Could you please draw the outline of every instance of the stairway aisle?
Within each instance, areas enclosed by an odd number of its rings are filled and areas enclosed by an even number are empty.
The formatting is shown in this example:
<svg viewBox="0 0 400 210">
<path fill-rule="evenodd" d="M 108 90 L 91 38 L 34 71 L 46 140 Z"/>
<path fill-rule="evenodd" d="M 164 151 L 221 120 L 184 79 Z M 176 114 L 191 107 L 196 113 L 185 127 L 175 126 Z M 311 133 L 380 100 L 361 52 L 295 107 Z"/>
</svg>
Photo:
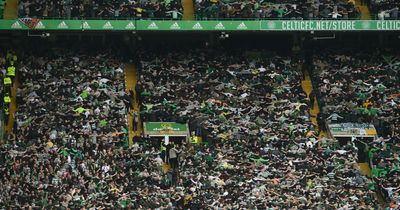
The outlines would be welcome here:
<svg viewBox="0 0 400 210">
<path fill-rule="evenodd" d="M 363 5 L 361 4 L 361 0 L 356 0 L 355 2 L 355 6 L 360 10 L 361 14 L 361 20 L 371 20 L 371 15 L 369 9 L 367 5 Z"/>
<path fill-rule="evenodd" d="M 308 99 L 310 94 L 313 90 L 312 82 L 310 77 L 308 71 L 306 71 L 305 79 L 301 81 L 301 85 L 303 89 L 306 92 Z M 320 111 L 320 109 L 316 96 L 314 96 L 314 105 L 310 112 L 310 114 L 311 120 L 317 131 L 318 125 L 316 117 L 317 115 Z M 362 174 L 368 176 L 366 177 L 371 177 L 371 170 L 368 163 L 358 163 L 359 169 L 361 173 Z M 377 193 L 376 192 L 376 197 L 382 206 L 384 203 L 382 196 Z M 328 134 L 325 132 L 320 132 L 319 138 L 320 137 L 328 137 Z"/>
<path fill-rule="evenodd" d="M 4 13 L 3 15 L 4 19 L 16 19 L 18 16 L 18 0 L 7 0 L 6 5 L 4 9 Z"/>
<path fill-rule="evenodd" d="M 183 20 L 194 20 L 195 14 L 194 16 L 195 11 L 194 13 L 194 7 L 193 0 L 182 0 L 183 14 Z"/>
<path fill-rule="evenodd" d="M 311 121 L 317 131 L 318 129 L 317 116 L 320 111 L 319 105 L 317 99 L 315 95 L 314 97 L 314 104 L 310 112 L 310 115 Z M 313 90 L 311 79 L 307 71 L 305 73 L 305 79 L 301 81 L 301 85 L 304 91 L 307 95 L 307 96 L 309 100 L 310 95 Z M 318 137 L 326 137 L 328 136 L 326 132 L 320 132 L 320 136 Z"/>
<path fill-rule="evenodd" d="M 134 64 L 128 63 L 126 64 L 125 65 L 125 87 L 128 92 L 131 88 L 134 92 L 135 96 L 141 93 L 136 93 L 135 88 L 138 81 L 138 75 L 135 67 Z M 139 121 L 137 126 L 138 130 L 135 132 L 133 132 L 133 128 L 132 115 L 128 113 L 128 118 L 129 138 L 129 145 L 133 145 L 133 137 L 136 136 L 140 136 L 143 130 L 142 124 L 140 118 L 140 114 L 139 117 Z M 139 104 L 135 99 L 134 102 L 134 107 L 133 111 L 137 112 L 139 114 L 140 112 L 140 108 Z M 162 167 L 163 172 L 166 173 L 168 172 L 170 168 L 169 164 L 164 163 Z M 132 112 L 132 110 L 129 111 Z"/>
<path fill-rule="evenodd" d="M 318 129 L 318 125 L 316 117 L 320 110 L 317 100 L 316 96 L 315 96 L 313 109 L 311 109 L 310 114 L 311 120 L 316 129 Z M 307 71 L 306 72 L 305 78 L 301 83 L 303 89 L 306 93 L 308 98 L 313 89 L 311 80 L 309 75 Z M 362 173 L 363 174 L 370 177 L 371 175 L 371 170 L 368 164 L 369 163 L 359 163 L 360 170 Z M 321 132 L 320 135 L 320 137 L 326 137 L 328 136 L 327 133 L 323 132 Z"/>
<path fill-rule="evenodd" d="M 135 67 L 132 63 L 128 63 L 126 64 L 125 65 L 125 87 L 127 91 L 132 90 L 134 91 L 135 97 L 136 95 L 135 89 L 138 79 L 137 72 Z M 128 119 L 129 139 L 129 145 L 133 145 L 133 137 L 136 136 L 140 136 L 141 134 L 142 128 L 139 114 L 140 110 L 139 104 L 135 99 L 134 102 L 133 110 L 128 111 L 132 114 L 132 111 L 138 113 L 139 117 L 139 121 L 137 127 L 138 128 L 136 132 L 133 131 L 133 126 L 132 115 L 128 113 Z"/>
<path fill-rule="evenodd" d="M 8 134 L 12 132 L 14 127 L 14 120 L 15 114 L 17 111 L 16 91 L 20 85 L 16 76 L 13 81 L 13 86 L 11 90 L 11 101 L 9 109 L 9 116 L 8 123 L 5 127 L 5 134 Z"/>
<path fill-rule="evenodd" d="M 366 163 L 358 163 L 358 165 L 360 168 L 361 174 L 365 175 L 366 176 L 371 177 L 372 175 L 371 170 L 368 163 L 364 162 Z"/>
</svg>

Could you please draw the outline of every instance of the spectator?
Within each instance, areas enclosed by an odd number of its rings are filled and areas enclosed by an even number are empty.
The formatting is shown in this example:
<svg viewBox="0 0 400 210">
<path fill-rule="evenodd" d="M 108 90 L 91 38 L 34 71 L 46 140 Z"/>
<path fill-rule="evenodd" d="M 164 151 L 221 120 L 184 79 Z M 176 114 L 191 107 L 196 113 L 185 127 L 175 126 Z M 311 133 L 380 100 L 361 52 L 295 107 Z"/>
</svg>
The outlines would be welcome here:
<svg viewBox="0 0 400 210">
<path fill-rule="evenodd" d="M 19 4 L 19 17 L 56 18 L 65 17 L 69 19 L 84 18 L 162 18 L 179 19 L 182 15 L 182 6 L 180 0 L 153 1 L 149 0 L 137 1 L 121 1 L 113 0 L 109 1 L 93 0 L 70 0 L 66 1 L 58 0 L 52 1 L 48 0 L 44 1 L 32 0 L 21 0 Z"/>
<path fill-rule="evenodd" d="M 37 51 L 34 55 L 22 58 L 19 74 L 22 85 L 17 93 L 21 102 L 16 117 L 15 144 L 0 146 L 0 205 L 6 208 L 72 208 L 113 208 L 154 209 L 158 208 L 207 209 L 221 208 L 236 209 L 300 208 L 305 209 L 378 208 L 373 192 L 368 189 L 368 178 L 360 174 L 356 167 L 357 158 L 349 146 L 318 148 L 313 146 L 318 140 L 312 128 L 306 103 L 307 99 L 300 85 L 302 60 L 265 52 L 255 52 L 255 56 L 247 53 L 194 49 L 167 52 L 148 50 L 142 50 L 140 56 L 141 66 L 140 87 L 141 119 L 153 121 L 186 121 L 192 126 L 189 130 L 205 129 L 207 139 L 212 139 L 212 148 L 204 144 L 187 146 L 182 145 L 184 152 L 163 144 L 154 145 L 152 140 L 138 136 L 133 147 L 124 149 L 129 101 L 125 101 L 127 93 L 124 89 L 123 67 L 116 55 L 107 53 L 91 55 L 87 53 L 52 50 L 41 56 Z M 179 167 L 179 175 L 173 169 L 164 175 L 161 168 L 164 158 Z"/>
<path fill-rule="evenodd" d="M 304 106 L 307 99 L 300 86 L 301 75 L 298 69 L 299 62 L 286 57 L 274 56 L 267 56 L 261 53 L 259 57 L 251 59 L 244 54 L 218 51 L 193 50 L 189 52 L 144 52 L 140 55 L 142 63 L 141 68 L 142 103 L 141 117 L 146 121 L 172 121 L 179 118 L 187 119 L 190 125 L 201 127 L 208 131 L 207 139 L 212 139 L 214 143 L 210 148 L 202 146 L 185 151 L 186 158 L 182 159 L 180 170 L 181 183 L 185 186 L 192 198 L 190 205 L 198 205 L 204 208 L 289 208 L 294 207 L 327 209 L 325 208 L 356 207 L 361 205 L 365 208 L 376 206 L 372 193 L 367 187 L 368 179 L 355 171 L 356 158 L 350 150 L 336 148 L 333 153 L 328 152 L 331 148 L 321 150 L 313 146 L 318 141 L 313 133 L 313 141 L 307 141 L 306 134 L 311 125 L 308 111 Z M 336 161 L 344 163 L 342 168 L 333 170 Z M 353 196 L 344 196 L 344 192 L 350 192 Z M 344 191 L 340 192 L 343 186 L 347 186 Z"/>
<path fill-rule="evenodd" d="M 373 14 L 377 14 L 379 20 L 387 19 L 391 19 L 395 20 L 398 19 L 398 11 L 400 6 L 400 2 L 395 0 L 371 0 L 370 9 Z"/>
<path fill-rule="evenodd" d="M 373 53 L 332 53 L 316 56 L 315 61 L 316 67 L 315 71 L 317 72 L 320 90 L 320 98 L 324 105 L 322 108 L 322 114 L 331 115 L 328 119 L 334 120 L 333 114 L 337 117 L 348 122 L 371 123 L 376 127 L 379 138 L 372 142 L 363 142 L 368 144 L 369 155 L 376 186 L 383 191 L 388 201 L 391 201 L 393 206 L 399 206 L 399 180 L 396 178 L 399 172 L 397 161 L 400 153 L 395 142 L 397 141 L 400 134 L 399 128 L 391 125 L 398 125 L 400 122 L 400 108 L 398 105 L 400 102 L 398 91 L 400 87 L 398 71 L 398 54 L 390 52 L 377 52 Z"/>
<path fill-rule="evenodd" d="M 342 19 L 357 18 L 358 12 L 354 6 L 354 2 L 345 0 L 333 1 L 328 0 L 312 1 L 285 0 L 263 1 L 225 0 L 220 0 L 216 1 L 212 0 L 195 1 L 196 16 L 200 19 L 213 19 L 234 18 L 257 19 L 265 18 L 274 19 Z"/>
</svg>

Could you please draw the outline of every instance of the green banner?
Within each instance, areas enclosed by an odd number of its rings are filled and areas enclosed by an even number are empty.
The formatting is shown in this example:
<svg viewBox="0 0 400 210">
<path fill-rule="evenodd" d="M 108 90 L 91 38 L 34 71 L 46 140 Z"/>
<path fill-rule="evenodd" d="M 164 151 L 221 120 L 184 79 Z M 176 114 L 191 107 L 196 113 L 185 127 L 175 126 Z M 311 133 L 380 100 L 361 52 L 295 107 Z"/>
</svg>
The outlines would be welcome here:
<svg viewBox="0 0 400 210">
<path fill-rule="evenodd" d="M 183 124 L 171 122 L 147 122 L 145 123 L 144 124 L 144 129 L 145 135 L 189 135 L 189 129 L 187 124 Z"/>
<path fill-rule="evenodd" d="M 136 30 L 135 21 L 133 20 L 40 20 L 34 28 L 30 28 L 24 24 L 21 20 L 0 20 L 0 30 L 26 30 L 30 29 L 35 30 L 83 30 L 81 31 L 88 30 Z"/>
<path fill-rule="evenodd" d="M 221 31 L 246 30 L 248 31 L 255 30 L 253 31 L 260 30 L 260 21 L 151 21 L 144 20 L 140 21 L 137 21 L 137 30 L 158 30 L 181 31 Z"/>
<path fill-rule="evenodd" d="M 81 28 L 84 30 L 136 30 L 136 28 L 135 21 L 123 20 L 108 20 L 110 21 L 104 20 L 84 20 L 80 22 L 82 23 Z"/>
<path fill-rule="evenodd" d="M 40 20 L 33 28 L 29 28 L 22 20 L 0 20 L 0 30 L 83 30 L 93 30 L 100 31 L 104 30 L 111 31 L 129 31 L 133 30 L 142 31 L 396 31 L 400 30 L 400 20 L 389 20 L 385 21 L 373 20 L 309 20 L 305 21 L 297 20 L 280 20 L 228 21 L 182 21 L 130 20 Z"/>
</svg>

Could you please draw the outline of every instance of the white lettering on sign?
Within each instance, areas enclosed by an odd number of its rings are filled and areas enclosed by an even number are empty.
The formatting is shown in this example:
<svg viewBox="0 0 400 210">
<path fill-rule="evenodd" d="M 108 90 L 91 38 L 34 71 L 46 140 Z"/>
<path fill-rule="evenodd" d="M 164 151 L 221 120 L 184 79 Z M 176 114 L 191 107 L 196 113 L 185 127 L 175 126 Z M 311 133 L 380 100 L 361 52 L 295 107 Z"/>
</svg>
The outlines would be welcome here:
<svg viewBox="0 0 400 210">
<path fill-rule="evenodd" d="M 282 24 L 282 30 L 354 30 L 356 29 L 355 25 L 355 21 L 283 21 Z"/>
<path fill-rule="evenodd" d="M 377 24 L 377 29 L 380 30 L 400 30 L 400 21 L 378 21 Z"/>
</svg>

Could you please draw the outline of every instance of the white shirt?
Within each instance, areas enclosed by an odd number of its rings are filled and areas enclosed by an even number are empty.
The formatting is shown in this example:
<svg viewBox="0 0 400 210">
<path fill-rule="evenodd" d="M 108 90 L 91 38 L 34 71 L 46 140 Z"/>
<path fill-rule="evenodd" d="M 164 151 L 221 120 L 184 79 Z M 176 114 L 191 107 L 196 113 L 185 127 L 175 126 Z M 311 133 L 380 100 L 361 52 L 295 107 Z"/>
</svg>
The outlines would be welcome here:
<svg viewBox="0 0 400 210">
<path fill-rule="evenodd" d="M 103 78 L 99 80 L 101 85 L 102 84 L 109 82 L 107 81 L 111 81 L 109 79 Z"/>
<path fill-rule="evenodd" d="M 90 113 L 91 112 L 87 111 L 83 114 L 86 116 L 87 119 L 88 117 L 90 114 Z"/>
<path fill-rule="evenodd" d="M 133 152 L 135 152 L 139 150 L 139 146 L 136 142 L 133 146 Z"/>
<path fill-rule="evenodd" d="M 94 111 L 96 115 L 99 115 L 100 111 L 101 110 L 97 107 Z"/>
<path fill-rule="evenodd" d="M 333 19 L 338 19 L 336 18 L 343 16 L 337 12 L 332 12 L 334 13 L 331 13 Z"/>
<path fill-rule="evenodd" d="M 265 72 L 266 70 L 266 68 L 262 67 L 261 66 L 258 70 L 260 71 L 258 72 Z"/>
<path fill-rule="evenodd" d="M 313 148 L 314 144 L 310 141 L 307 141 L 306 144 L 307 148 Z"/>
<path fill-rule="evenodd" d="M 122 73 L 123 71 L 119 66 L 115 71 L 115 72 Z"/>
<path fill-rule="evenodd" d="M 105 166 L 102 166 L 102 170 L 105 174 L 106 173 L 110 170 L 110 167 L 107 165 L 103 165 Z"/>
</svg>

